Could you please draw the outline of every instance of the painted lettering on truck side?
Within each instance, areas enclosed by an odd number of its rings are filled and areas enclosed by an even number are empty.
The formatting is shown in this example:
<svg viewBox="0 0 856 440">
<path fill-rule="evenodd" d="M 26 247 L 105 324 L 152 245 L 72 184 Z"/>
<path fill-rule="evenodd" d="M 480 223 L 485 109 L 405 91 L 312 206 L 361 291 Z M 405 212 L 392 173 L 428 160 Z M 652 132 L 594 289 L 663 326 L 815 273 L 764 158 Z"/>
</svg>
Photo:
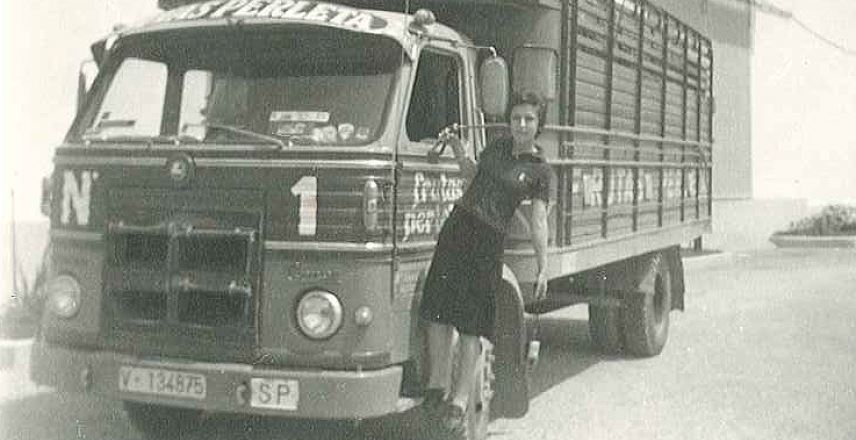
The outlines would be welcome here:
<svg viewBox="0 0 856 440">
<path fill-rule="evenodd" d="M 609 191 L 607 205 L 609 206 L 633 203 L 633 186 L 636 178 L 636 192 L 639 202 L 649 202 L 658 200 L 660 174 L 660 170 L 640 168 L 638 178 L 634 177 L 632 168 L 613 168 L 609 174 Z M 663 174 L 663 183 L 664 199 L 679 199 L 683 197 L 695 197 L 697 193 L 706 194 L 707 190 L 707 182 L 703 175 L 699 182 L 698 192 L 695 187 L 698 172 L 694 170 L 688 170 L 684 173 L 679 169 L 664 169 Z M 582 168 L 574 175 L 572 183 L 572 193 L 581 195 L 582 207 L 597 207 L 603 205 L 604 174 L 602 167 Z"/>
<path fill-rule="evenodd" d="M 404 185 L 412 185 L 410 192 L 410 208 L 405 211 L 403 217 L 403 234 L 402 241 L 410 241 L 416 236 L 430 237 L 439 232 L 440 228 L 453 209 L 454 202 L 462 196 L 465 186 L 464 178 L 457 177 L 449 177 L 444 173 L 437 174 L 417 172 L 413 174 L 412 181 L 408 180 Z"/>
<path fill-rule="evenodd" d="M 388 23 L 383 19 L 367 12 L 343 6 L 318 2 L 301 0 L 215 0 L 181 7 L 167 12 L 156 17 L 153 22 L 157 23 L 186 20 L 228 18 L 267 18 L 324 23 L 364 31 L 378 30 L 387 27 Z"/>
<path fill-rule="evenodd" d="M 62 174 L 62 184 L 61 188 L 62 194 L 60 210 L 60 222 L 65 225 L 71 223 L 73 219 L 76 225 L 84 226 L 89 224 L 91 195 L 93 182 L 99 178 L 99 174 L 97 171 L 85 170 L 77 172 L 73 170 L 65 170 Z"/>
</svg>

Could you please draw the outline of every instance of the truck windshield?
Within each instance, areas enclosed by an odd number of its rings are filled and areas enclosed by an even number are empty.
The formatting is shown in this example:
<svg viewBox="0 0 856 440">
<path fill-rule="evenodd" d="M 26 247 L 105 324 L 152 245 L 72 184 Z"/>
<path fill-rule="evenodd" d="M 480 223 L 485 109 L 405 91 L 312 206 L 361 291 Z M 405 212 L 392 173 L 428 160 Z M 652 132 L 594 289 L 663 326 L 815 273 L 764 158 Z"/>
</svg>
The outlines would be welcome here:
<svg viewBox="0 0 856 440">
<path fill-rule="evenodd" d="M 291 145 L 361 145 L 376 139 L 381 131 L 395 76 L 402 59 L 401 47 L 392 39 L 329 29 L 302 29 L 251 31 L 244 29 L 196 30 L 195 34 L 134 36 L 121 40 L 103 71 L 104 80 L 96 83 L 94 103 L 83 123 L 82 138 L 90 141 L 153 142 L 257 143 L 280 147 Z"/>
</svg>

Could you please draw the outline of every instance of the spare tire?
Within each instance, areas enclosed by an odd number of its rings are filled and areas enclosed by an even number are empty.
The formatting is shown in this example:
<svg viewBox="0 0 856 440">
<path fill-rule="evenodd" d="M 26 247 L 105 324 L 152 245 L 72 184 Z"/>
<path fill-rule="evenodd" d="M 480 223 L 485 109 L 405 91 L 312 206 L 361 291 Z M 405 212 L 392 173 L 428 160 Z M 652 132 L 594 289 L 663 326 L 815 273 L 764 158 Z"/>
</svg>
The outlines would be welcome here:
<svg viewBox="0 0 856 440">
<path fill-rule="evenodd" d="M 669 265 L 669 259 L 664 253 L 658 252 L 647 256 L 639 257 L 645 259 L 640 262 L 646 266 L 642 275 L 637 284 L 636 288 L 624 294 L 622 311 L 625 349 L 634 356 L 645 357 L 655 356 L 661 352 L 668 338 L 669 318 L 672 301 L 672 283 Z"/>
</svg>

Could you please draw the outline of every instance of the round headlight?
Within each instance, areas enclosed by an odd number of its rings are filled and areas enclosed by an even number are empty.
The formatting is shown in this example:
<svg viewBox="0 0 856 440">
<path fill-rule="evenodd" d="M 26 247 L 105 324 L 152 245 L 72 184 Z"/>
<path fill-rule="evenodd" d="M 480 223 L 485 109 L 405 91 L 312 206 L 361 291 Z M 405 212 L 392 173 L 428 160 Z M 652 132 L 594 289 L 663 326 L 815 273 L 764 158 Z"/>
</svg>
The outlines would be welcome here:
<svg viewBox="0 0 856 440">
<path fill-rule="evenodd" d="M 297 320 L 300 330 L 308 337 L 315 339 L 323 339 L 331 336 L 340 328 L 342 321 L 342 306 L 336 296 L 329 292 L 318 290 L 312 290 L 303 295 L 297 305 Z"/>
<path fill-rule="evenodd" d="M 69 275 L 61 275 L 50 280 L 46 288 L 47 294 L 47 308 L 54 314 L 62 318 L 70 318 L 76 315 L 80 308 L 81 302 L 81 287 L 78 281 L 73 277 Z"/>
</svg>

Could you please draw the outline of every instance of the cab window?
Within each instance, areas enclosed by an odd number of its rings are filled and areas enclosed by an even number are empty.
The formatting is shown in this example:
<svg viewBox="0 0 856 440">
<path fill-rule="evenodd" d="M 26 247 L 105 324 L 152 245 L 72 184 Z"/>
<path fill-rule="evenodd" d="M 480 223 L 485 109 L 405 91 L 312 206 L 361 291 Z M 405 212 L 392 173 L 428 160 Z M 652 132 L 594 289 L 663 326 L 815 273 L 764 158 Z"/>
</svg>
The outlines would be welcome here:
<svg viewBox="0 0 856 440">
<path fill-rule="evenodd" d="M 112 84 L 105 96 L 93 122 L 87 131 L 102 134 L 138 136 L 157 136 L 160 132 L 164 99 L 167 81 L 167 67 L 164 63 L 137 58 L 130 57 L 123 60 L 117 71 Z"/>
<path fill-rule="evenodd" d="M 460 66 L 456 59 L 452 56 L 433 51 L 427 50 L 421 54 L 418 64 L 415 82 L 410 101 L 406 124 L 407 135 L 409 140 L 415 142 L 425 141 L 430 142 L 437 139 L 437 135 L 443 128 L 455 123 L 462 123 L 462 116 L 460 102 Z"/>
</svg>

